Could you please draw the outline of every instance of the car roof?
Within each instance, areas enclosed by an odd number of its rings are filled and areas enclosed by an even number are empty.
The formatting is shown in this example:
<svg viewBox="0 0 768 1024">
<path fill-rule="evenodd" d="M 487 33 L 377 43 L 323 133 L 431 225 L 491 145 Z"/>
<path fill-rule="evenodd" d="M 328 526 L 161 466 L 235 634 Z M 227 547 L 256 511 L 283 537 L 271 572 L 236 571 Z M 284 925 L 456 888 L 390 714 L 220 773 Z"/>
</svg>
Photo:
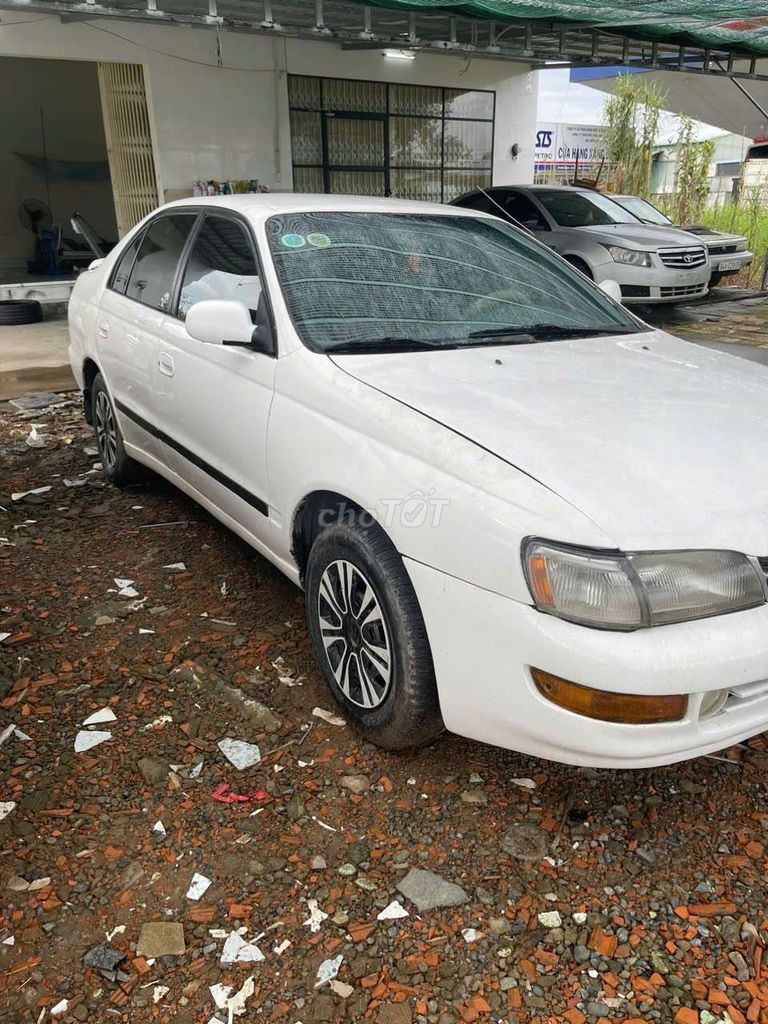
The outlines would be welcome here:
<svg viewBox="0 0 768 1024">
<path fill-rule="evenodd" d="M 541 184 L 506 184 L 504 185 L 495 185 L 482 189 L 477 189 L 473 191 L 493 191 L 513 189 L 531 192 L 549 191 L 595 193 L 597 190 L 585 187 Z"/>
<path fill-rule="evenodd" d="M 268 217 L 275 214 L 295 212 L 382 212 L 393 213 L 462 215 L 477 216 L 479 211 L 463 211 L 446 204 L 376 197 L 274 192 L 248 194 L 195 197 L 174 201 L 164 205 L 161 209 L 207 206 L 238 211 L 252 217 Z"/>
</svg>

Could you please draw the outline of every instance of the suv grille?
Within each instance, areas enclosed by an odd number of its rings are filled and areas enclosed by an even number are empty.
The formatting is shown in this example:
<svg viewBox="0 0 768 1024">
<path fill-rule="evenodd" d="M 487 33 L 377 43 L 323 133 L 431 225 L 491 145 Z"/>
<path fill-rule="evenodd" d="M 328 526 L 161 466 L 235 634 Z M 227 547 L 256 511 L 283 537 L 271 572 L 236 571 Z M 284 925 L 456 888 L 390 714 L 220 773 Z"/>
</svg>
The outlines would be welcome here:
<svg viewBox="0 0 768 1024">
<path fill-rule="evenodd" d="M 706 250 L 702 246 L 690 247 L 659 250 L 659 256 L 664 266 L 675 269 L 694 269 L 705 264 L 707 260 Z"/>
<path fill-rule="evenodd" d="M 721 244 L 709 245 L 708 248 L 710 255 L 723 255 L 729 253 L 737 252 L 737 243 L 731 244 Z"/>
</svg>

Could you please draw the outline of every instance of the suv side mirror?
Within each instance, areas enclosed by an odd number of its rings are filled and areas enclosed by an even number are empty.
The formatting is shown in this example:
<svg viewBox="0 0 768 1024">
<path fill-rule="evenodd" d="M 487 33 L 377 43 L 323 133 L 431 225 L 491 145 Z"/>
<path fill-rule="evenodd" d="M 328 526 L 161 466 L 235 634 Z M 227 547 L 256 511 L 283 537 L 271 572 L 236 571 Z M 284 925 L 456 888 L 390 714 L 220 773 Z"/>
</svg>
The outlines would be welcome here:
<svg viewBox="0 0 768 1024">
<path fill-rule="evenodd" d="M 272 332 L 267 317 L 257 315 L 257 323 L 255 327 L 248 309 L 242 302 L 231 300 L 204 300 L 193 304 L 186 316 L 185 325 L 188 335 L 203 343 L 247 347 L 270 355 L 273 350 Z M 259 302 L 260 310 L 263 302 Z"/>
</svg>

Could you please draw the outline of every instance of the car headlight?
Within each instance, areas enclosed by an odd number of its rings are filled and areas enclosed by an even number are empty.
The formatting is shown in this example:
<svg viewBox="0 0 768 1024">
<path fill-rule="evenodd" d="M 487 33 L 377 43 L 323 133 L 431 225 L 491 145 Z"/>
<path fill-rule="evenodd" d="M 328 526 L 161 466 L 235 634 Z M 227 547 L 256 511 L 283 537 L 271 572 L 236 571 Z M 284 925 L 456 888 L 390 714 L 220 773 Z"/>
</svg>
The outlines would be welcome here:
<svg viewBox="0 0 768 1024">
<path fill-rule="evenodd" d="M 523 563 L 528 584 L 536 606 L 541 611 L 578 623 L 599 628 L 625 631 L 728 613 L 756 606 L 765 602 L 765 593 L 761 579 L 749 559 L 738 552 L 713 550 L 665 552 L 613 553 L 575 548 L 529 538 L 523 546 Z"/>
<path fill-rule="evenodd" d="M 615 262 L 627 265 L 643 267 L 649 267 L 652 265 L 651 258 L 651 254 L 647 252 L 629 249 L 617 246 L 608 246 L 608 251 Z"/>
</svg>

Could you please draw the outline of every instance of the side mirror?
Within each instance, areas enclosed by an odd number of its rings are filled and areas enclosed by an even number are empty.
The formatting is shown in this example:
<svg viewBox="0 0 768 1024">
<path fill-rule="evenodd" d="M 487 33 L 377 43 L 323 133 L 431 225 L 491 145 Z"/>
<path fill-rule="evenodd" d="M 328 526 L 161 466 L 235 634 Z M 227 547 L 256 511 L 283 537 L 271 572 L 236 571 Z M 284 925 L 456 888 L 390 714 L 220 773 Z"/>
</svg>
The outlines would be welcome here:
<svg viewBox="0 0 768 1024">
<path fill-rule="evenodd" d="M 241 302 L 229 300 L 203 300 L 192 305 L 186 316 L 185 325 L 188 335 L 205 344 L 224 344 L 228 342 L 245 345 L 251 344 L 254 328 L 248 308 Z"/>
</svg>

